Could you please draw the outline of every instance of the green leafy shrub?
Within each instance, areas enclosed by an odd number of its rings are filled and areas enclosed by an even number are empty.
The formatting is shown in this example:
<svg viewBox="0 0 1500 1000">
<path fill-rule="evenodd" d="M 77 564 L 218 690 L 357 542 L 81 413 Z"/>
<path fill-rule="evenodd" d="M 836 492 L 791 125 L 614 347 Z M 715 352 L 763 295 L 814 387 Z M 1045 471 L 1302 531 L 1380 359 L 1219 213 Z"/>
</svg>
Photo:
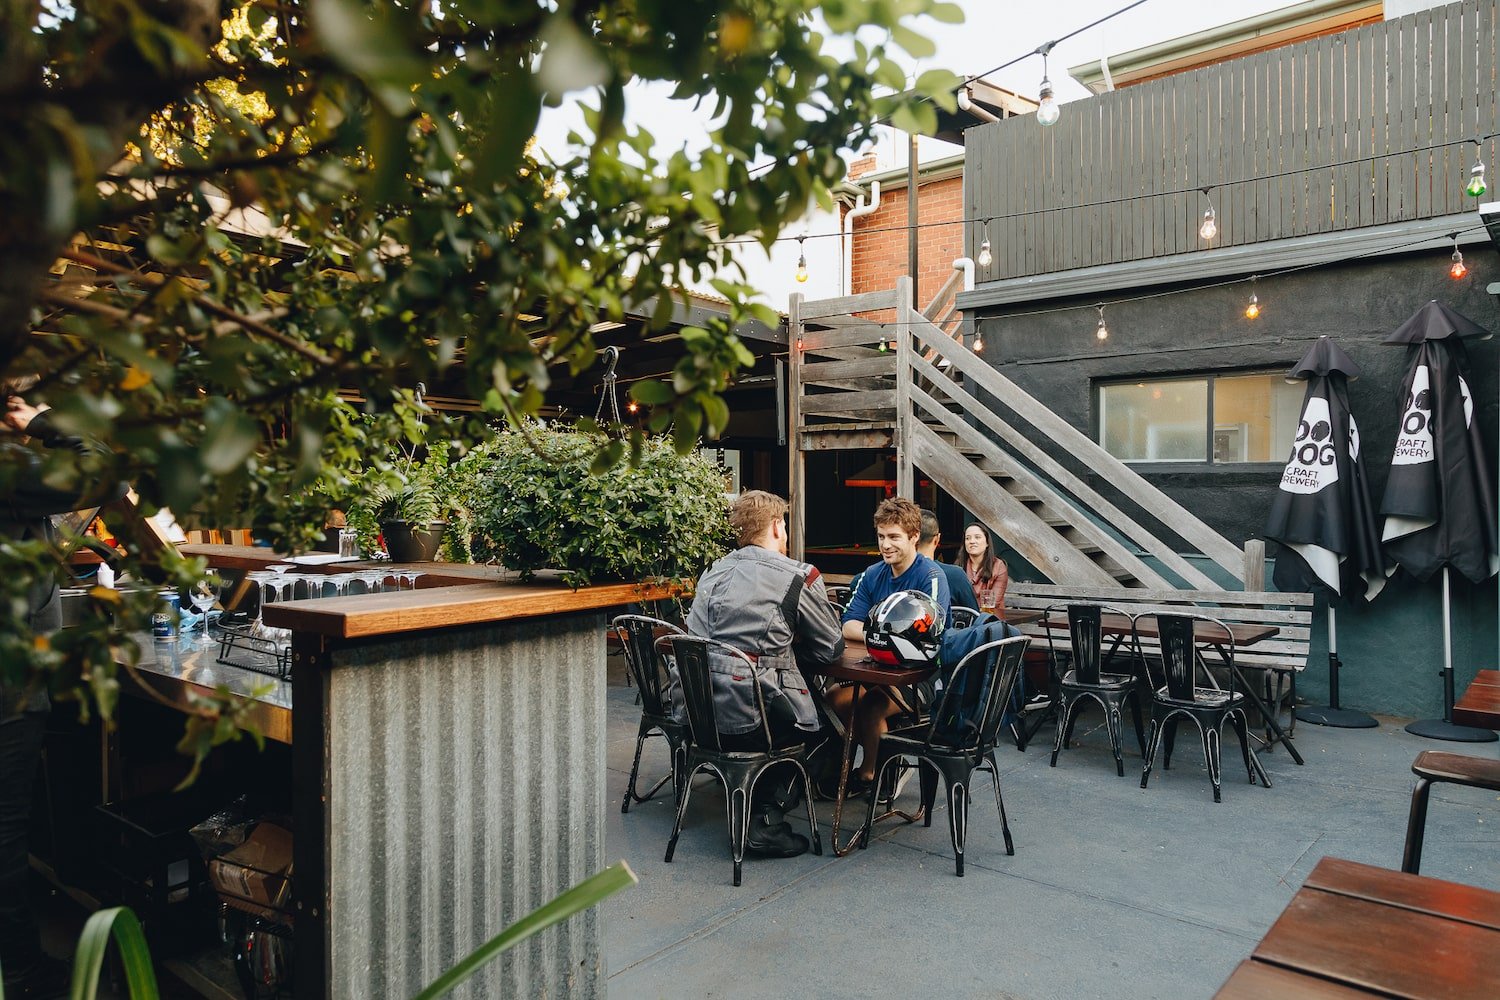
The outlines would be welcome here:
<svg viewBox="0 0 1500 1000">
<path fill-rule="evenodd" d="M 602 471 L 597 460 L 602 443 L 599 435 L 534 424 L 503 433 L 459 462 L 461 476 L 479 485 L 473 501 L 475 558 L 500 563 L 529 577 L 540 569 L 559 569 L 571 585 L 624 580 L 661 580 L 687 585 L 728 548 L 730 538 L 723 478 L 715 464 L 697 452 L 679 456 L 668 439 L 646 438 L 632 461 Z"/>
</svg>

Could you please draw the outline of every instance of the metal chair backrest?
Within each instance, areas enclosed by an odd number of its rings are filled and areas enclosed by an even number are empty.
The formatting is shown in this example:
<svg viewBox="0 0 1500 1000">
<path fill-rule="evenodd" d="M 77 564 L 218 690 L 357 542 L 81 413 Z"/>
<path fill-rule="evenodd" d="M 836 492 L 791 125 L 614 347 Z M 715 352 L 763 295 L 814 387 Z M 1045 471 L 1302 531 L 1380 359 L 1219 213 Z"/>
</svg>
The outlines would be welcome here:
<svg viewBox="0 0 1500 1000">
<path fill-rule="evenodd" d="M 671 678 L 664 662 L 656 651 L 656 639 L 663 634 L 681 634 L 681 629 L 664 620 L 643 615 L 628 614 L 615 617 L 610 623 L 622 645 L 627 667 L 640 694 L 642 708 L 648 715 L 667 716 L 670 712 L 666 690 Z"/>
<path fill-rule="evenodd" d="M 979 618 L 981 613 L 975 609 L 959 605 L 954 605 L 950 608 L 953 628 L 965 628 L 972 627 Z"/>
<path fill-rule="evenodd" d="M 938 704 L 932 713 L 925 741 L 926 747 L 949 751 L 982 754 L 995 745 L 1005 707 L 1009 702 L 1030 637 L 1014 636 L 981 644 L 965 655 L 949 676 Z"/>
<path fill-rule="evenodd" d="M 756 676 L 759 668 L 745 653 L 724 642 L 687 634 L 663 636 L 657 640 L 657 649 L 672 657 L 681 687 L 692 740 L 698 747 L 713 752 L 723 752 L 713 692 L 711 657 L 719 657 L 731 661 L 735 671 L 742 671 L 754 688 L 756 712 L 760 731 L 769 750 L 771 740 L 762 693 Z"/>
<path fill-rule="evenodd" d="M 848 586 L 838 585 L 830 585 L 825 587 L 827 595 L 830 602 L 841 607 L 846 607 L 852 594 L 851 590 Z"/>
<path fill-rule="evenodd" d="M 1054 632 L 1061 629 L 1054 623 L 1065 614 L 1068 624 L 1069 648 L 1076 678 L 1080 683 L 1096 685 L 1100 683 L 1102 665 L 1103 637 L 1102 620 L 1106 613 L 1121 616 L 1130 623 L 1129 627 L 1134 631 L 1134 617 L 1124 610 L 1106 605 L 1086 603 L 1069 603 L 1050 606 L 1045 612 L 1043 622 L 1048 637 L 1049 649 L 1055 669 L 1057 661 Z"/>
<path fill-rule="evenodd" d="M 1143 658 L 1141 633 L 1147 629 L 1146 623 L 1155 622 L 1167 696 L 1175 700 L 1193 701 L 1197 688 L 1206 686 L 1217 687 L 1201 656 L 1202 648 L 1213 645 L 1223 654 L 1228 671 L 1228 690 L 1233 694 L 1237 688 L 1233 668 L 1234 638 L 1229 626 L 1221 620 L 1207 616 L 1192 614 L 1172 614 L 1151 612 L 1139 615 L 1134 624 L 1134 643 L 1137 655 Z M 1204 685 L 1199 683 L 1200 669 L 1211 683 Z"/>
</svg>

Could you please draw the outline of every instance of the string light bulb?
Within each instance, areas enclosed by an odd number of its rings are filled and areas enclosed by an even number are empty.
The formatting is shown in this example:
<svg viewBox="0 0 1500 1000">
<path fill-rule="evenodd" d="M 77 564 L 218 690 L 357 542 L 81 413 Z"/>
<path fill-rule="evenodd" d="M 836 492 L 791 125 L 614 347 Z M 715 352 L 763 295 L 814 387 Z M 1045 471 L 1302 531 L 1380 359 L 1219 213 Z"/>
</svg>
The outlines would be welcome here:
<svg viewBox="0 0 1500 1000">
<path fill-rule="evenodd" d="M 639 407 L 638 402 L 632 400 L 627 403 L 626 411 L 632 414 L 638 413 Z"/>
<path fill-rule="evenodd" d="M 1210 188 L 1203 188 L 1202 192 L 1208 200 L 1208 206 L 1204 213 L 1202 222 L 1199 228 L 1199 235 L 1205 241 L 1212 241 L 1217 235 L 1219 230 L 1216 215 L 1216 211 L 1211 199 Z"/>
<path fill-rule="evenodd" d="M 1469 270 L 1466 265 L 1462 254 L 1458 246 L 1458 235 L 1453 233 L 1454 248 L 1448 273 L 1453 280 L 1459 280 L 1465 277 Z"/>
<path fill-rule="evenodd" d="M 1095 332 L 1096 340 L 1102 342 L 1107 340 L 1109 336 L 1109 331 L 1106 322 L 1104 312 L 1105 307 L 1103 303 L 1099 303 L 1096 307 L 1098 311 L 1098 324 Z"/>
<path fill-rule="evenodd" d="M 1060 107 L 1057 101 L 1048 75 L 1047 62 L 1052 43 L 1048 43 L 1036 50 L 1043 57 L 1043 75 L 1038 92 L 1039 102 L 1035 115 L 1037 123 L 1042 126 L 1050 126 L 1056 123 L 1060 116 Z"/>
<path fill-rule="evenodd" d="M 976 325 L 972 349 L 975 354 L 981 354 L 984 346 L 982 337 L 982 333 Z"/>
<path fill-rule="evenodd" d="M 1484 195 L 1488 190 L 1485 174 L 1485 167 L 1480 154 L 1482 147 L 1476 139 L 1476 161 L 1470 172 L 1470 178 L 1465 188 L 1465 193 L 1471 197 L 1478 198 Z"/>
<path fill-rule="evenodd" d="M 1252 288 L 1249 300 L 1243 313 L 1247 319 L 1253 320 L 1259 317 L 1261 310 L 1256 291 L 1256 276 L 1252 276 L 1251 280 L 1252 284 Z"/>
<path fill-rule="evenodd" d="M 806 237 L 805 234 L 798 237 L 799 251 L 799 257 L 795 274 L 795 280 L 799 283 L 806 283 L 809 277 L 809 273 L 805 256 L 804 242 Z"/>
<path fill-rule="evenodd" d="M 977 264 L 983 268 L 989 268 L 993 262 L 993 256 L 990 243 L 988 231 L 990 219 L 986 218 L 984 222 L 982 242 L 977 257 Z"/>
</svg>

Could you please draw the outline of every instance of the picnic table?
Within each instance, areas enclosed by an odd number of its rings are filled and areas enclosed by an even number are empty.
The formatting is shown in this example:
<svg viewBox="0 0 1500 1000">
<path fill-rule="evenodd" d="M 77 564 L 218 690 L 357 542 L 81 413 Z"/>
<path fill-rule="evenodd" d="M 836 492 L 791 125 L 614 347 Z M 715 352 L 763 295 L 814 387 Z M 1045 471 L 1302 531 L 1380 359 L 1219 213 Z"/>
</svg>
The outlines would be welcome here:
<svg viewBox="0 0 1500 1000">
<path fill-rule="evenodd" d="M 1217 1000 L 1247 1000 L 1252 997 L 1319 998 L 1403 997 L 1415 1000 L 1493 1000 L 1500 995 L 1500 893 L 1325 856 L 1247 960 L 1237 967 L 1215 996 Z"/>
</svg>

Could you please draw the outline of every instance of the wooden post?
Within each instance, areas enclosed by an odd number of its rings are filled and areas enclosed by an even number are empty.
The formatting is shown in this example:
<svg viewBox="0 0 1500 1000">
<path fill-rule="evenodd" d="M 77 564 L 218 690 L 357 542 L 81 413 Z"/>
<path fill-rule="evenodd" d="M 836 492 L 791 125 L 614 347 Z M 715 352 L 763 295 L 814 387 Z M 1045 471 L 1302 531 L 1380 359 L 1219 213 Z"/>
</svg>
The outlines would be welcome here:
<svg viewBox="0 0 1500 1000">
<path fill-rule="evenodd" d="M 803 331 L 801 313 L 804 297 L 800 292 L 790 295 L 788 311 L 788 377 L 787 381 L 788 445 L 788 495 L 790 514 L 788 555 L 794 559 L 802 561 L 805 547 L 805 456 L 802 450 L 801 381 L 801 346 Z"/>
<path fill-rule="evenodd" d="M 913 468 L 909 427 L 911 420 L 912 334 L 913 295 L 914 279 L 910 277 L 899 277 L 896 283 L 896 397 L 894 439 L 897 451 L 897 496 L 915 500 Z"/>
<path fill-rule="evenodd" d="M 1246 541 L 1244 548 L 1245 560 L 1243 579 L 1243 589 L 1247 592 L 1264 592 L 1266 588 L 1265 571 L 1265 542 L 1259 539 L 1251 539 Z"/>
</svg>

